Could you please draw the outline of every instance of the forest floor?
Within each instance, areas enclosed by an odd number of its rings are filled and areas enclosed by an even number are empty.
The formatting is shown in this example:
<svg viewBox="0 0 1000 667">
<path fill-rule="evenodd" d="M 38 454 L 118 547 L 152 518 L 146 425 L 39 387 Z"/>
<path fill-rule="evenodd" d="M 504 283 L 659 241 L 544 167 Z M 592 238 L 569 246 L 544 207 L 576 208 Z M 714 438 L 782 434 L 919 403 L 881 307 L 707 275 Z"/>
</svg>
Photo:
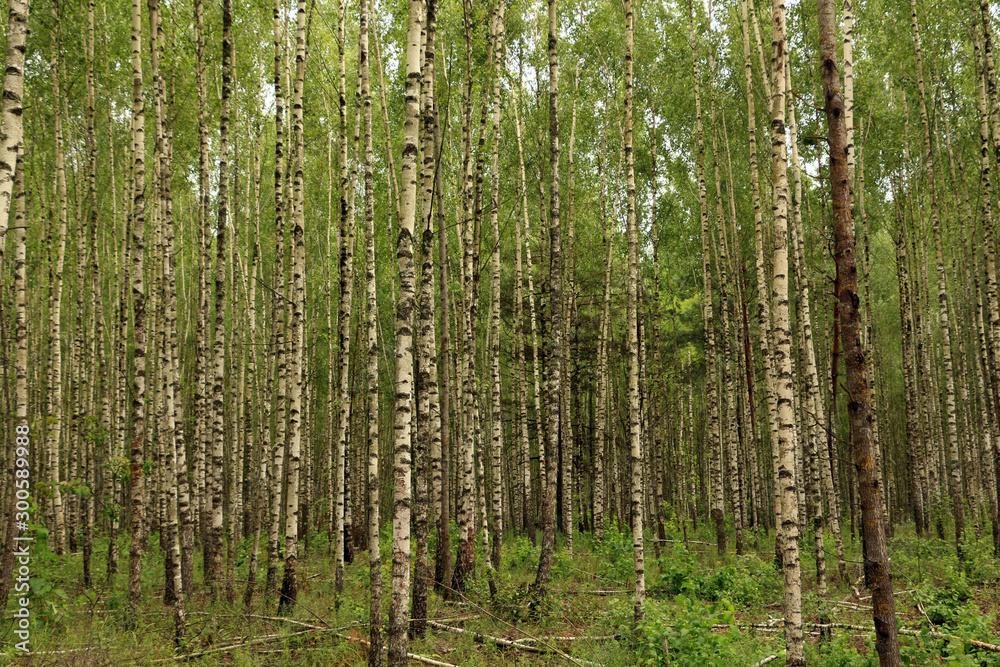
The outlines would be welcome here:
<svg viewBox="0 0 1000 667">
<path fill-rule="evenodd" d="M 631 534 L 611 528 L 600 545 L 578 533 L 571 556 L 559 542 L 547 606 L 529 618 L 527 590 L 538 563 L 538 547 L 523 536 L 506 539 L 496 597 L 491 600 L 482 561 L 463 601 L 446 603 L 438 593 L 430 594 L 428 618 L 466 633 L 430 626 L 425 638 L 410 642 L 410 652 L 443 663 L 468 667 L 521 664 L 630 666 L 644 665 L 748 667 L 775 655 L 771 665 L 784 665 L 781 625 L 782 580 L 773 563 L 773 535 L 746 533 L 746 554 L 719 559 L 708 525 L 687 526 L 687 545 L 678 529 L 668 530 L 669 543 L 646 542 L 647 621 L 634 633 Z M 276 599 L 259 599 L 249 617 L 241 604 L 212 603 L 203 592 L 188 601 L 188 632 L 181 655 L 187 664 L 252 666 L 317 665 L 363 665 L 366 660 L 368 573 L 366 552 L 359 552 L 346 570 L 345 589 L 338 608 L 325 538 L 320 537 L 300 561 L 299 604 L 290 620 L 275 617 Z M 110 586 L 105 580 L 91 591 L 81 589 L 81 556 L 57 558 L 38 545 L 32 560 L 31 655 L 13 649 L 13 599 L 0 626 L 0 665 L 144 665 L 180 663 L 172 642 L 172 618 L 162 603 L 163 558 L 148 556 L 144 563 L 144 605 L 138 630 L 128 630 L 123 624 L 127 562 Z M 890 541 L 900 626 L 914 633 L 901 636 L 904 665 L 1000 665 L 1000 651 L 974 645 L 973 641 L 999 644 L 1000 562 L 994 558 L 988 527 L 980 539 L 967 542 L 965 563 L 959 564 L 953 543 L 933 537 L 917 539 L 911 526 L 900 526 Z M 835 667 L 876 666 L 870 606 L 861 575 L 858 540 L 845 539 L 849 585 L 839 580 L 832 536 L 825 539 L 830 586 L 826 596 L 816 595 L 814 539 L 809 533 L 802 540 L 803 604 L 808 664 Z M 102 573 L 107 541 L 95 543 L 94 570 Z M 388 610 L 389 562 L 385 562 L 384 599 Z M 499 646 L 489 636 L 517 642 L 522 646 Z M 246 576 L 247 560 L 238 563 L 237 578 Z M 383 554 L 390 553 L 388 535 L 383 535 Z M 149 554 L 160 554 L 154 536 Z"/>
</svg>

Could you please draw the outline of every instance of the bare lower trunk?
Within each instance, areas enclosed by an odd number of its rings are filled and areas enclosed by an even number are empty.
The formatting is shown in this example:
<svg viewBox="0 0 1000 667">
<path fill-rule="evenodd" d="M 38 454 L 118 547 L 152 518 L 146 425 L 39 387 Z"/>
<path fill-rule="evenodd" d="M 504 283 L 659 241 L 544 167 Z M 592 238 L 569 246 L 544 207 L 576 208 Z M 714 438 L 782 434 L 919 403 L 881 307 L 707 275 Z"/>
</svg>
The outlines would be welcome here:
<svg viewBox="0 0 1000 667">
<path fill-rule="evenodd" d="M 417 148 L 419 129 L 419 107 L 421 72 L 420 49 L 424 7 L 422 0 L 410 0 L 409 9 L 406 56 L 406 89 L 400 225 L 397 246 L 397 258 L 400 280 L 399 300 L 396 309 L 396 358 L 395 397 L 393 555 L 388 664 L 392 667 L 404 667 L 407 663 L 407 635 L 409 615 L 410 561 L 411 461 L 411 422 L 413 410 L 413 349 L 414 277 L 413 243 L 417 198 Z"/>
<path fill-rule="evenodd" d="M 931 221 L 935 252 L 938 288 L 939 316 L 941 327 L 946 390 L 946 414 L 948 433 L 948 453 L 951 471 L 949 487 L 954 512 L 956 549 L 960 560 L 962 557 L 962 544 L 965 528 L 962 487 L 962 473 L 959 460 L 959 449 L 956 413 L 955 383 L 951 345 L 951 328 L 947 289 L 948 283 L 944 265 L 938 198 L 935 180 L 934 154 L 931 146 L 930 129 L 925 99 L 920 35 L 915 0 L 911 0 L 911 16 L 917 60 L 917 77 L 919 106 L 923 132 L 927 182 L 931 200 Z M 848 143 L 849 154 L 852 147 Z"/>
<path fill-rule="evenodd" d="M 774 32 L 772 47 L 771 151 L 773 195 L 773 298 L 775 353 L 775 386 L 777 397 L 778 456 L 777 479 L 780 502 L 780 522 L 782 561 L 784 573 L 784 604 L 786 652 L 786 664 L 795 667 L 805 665 L 801 610 L 802 600 L 799 549 L 797 481 L 795 471 L 795 446 L 794 385 L 791 350 L 791 324 L 789 311 L 787 230 L 788 226 L 788 189 L 785 132 L 785 65 L 787 43 L 785 35 L 785 9 L 783 0 L 772 0 L 772 15 Z"/>
<path fill-rule="evenodd" d="M 132 126 L 134 171 L 132 220 L 132 293 L 134 314 L 133 343 L 134 370 L 132 391 L 133 407 L 131 431 L 130 479 L 131 495 L 131 528 L 128 611 L 130 624 L 137 623 L 141 598 L 141 574 L 144 528 L 144 455 L 143 451 L 146 408 L 146 324 L 144 270 L 145 181 L 144 138 L 145 111 L 144 106 L 141 44 L 142 24 L 140 0 L 133 0 L 132 5 Z"/>
<path fill-rule="evenodd" d="M 842 332 L 846 355 L 848 392 L 852 399 L 849 408 L 853 451 L 861 494 L 865 570 L 871 585 L 877 649 L 882 667 L 901 666 L 891 573 L 884 533 L 884 520 L 874 466 L 876 458 L 870 425 L 872 420 L 866 369 L 866 354 L 861 345 L 855 257 L 854 229 L 851 214 L 851 185 L 847 172 L 848 145 L 844 116 L 844 101 L 840 91 L 835 42 L 835 13 L 832 0 L 819 0 L 819 15 L 821 68 L 829 134 L 831 185 L 834 213 L 835 256 L 843 281 L 840 295 Z"/>
<path fill-rule="evenodd" d="M 557 460 L 560 409 L 563 318 L 562 299 L 562 273 L 559 179 L 558 63 L 558 33 L 557 0 L 548 0 L 549 109 L 550 155 L 551 174 L 549 230 L 550 272 L 551 343 L 546 365 L 547 385 L 548 422 L 545 445 L 545 460 L 548 464 Z M 550 470 L 546 477 L 543 506 L 543 537 L 536 579 L 532 587 L 533 604 L 537 607 L 546 597 L 555 547 L 555 508 L 557 487 L 555 470 Z"/>
<path fill-rule="evenodd" d="M 638 233 L 635 208 L 636 204 L 633 146 L 633 9 L 631 0 L 625 0 L 625 91 L 624 146 L 626 163 L 628 258 L 629 271 L 628 276 L 627 343 L 629 358 L 628 398 L 629 404 L 628 416 L 631 470 L 631 521 L 635 578 L 633 623 L 636 630 L 645 617 L 644 602 L 645 590 L 643 516 L 642 506 L 644 495 L 642 469 L 643 455 L 640 425 L 638 291 L 639 262 Z"/>
</svg>

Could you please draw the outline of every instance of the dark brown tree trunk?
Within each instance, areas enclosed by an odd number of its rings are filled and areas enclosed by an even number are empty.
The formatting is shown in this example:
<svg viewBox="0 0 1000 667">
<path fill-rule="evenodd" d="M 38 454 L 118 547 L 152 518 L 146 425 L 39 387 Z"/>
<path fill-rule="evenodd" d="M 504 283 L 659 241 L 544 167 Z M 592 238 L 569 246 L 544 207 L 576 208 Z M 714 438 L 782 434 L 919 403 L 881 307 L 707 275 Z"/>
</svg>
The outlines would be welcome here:
<svg viewBox="0 0 1000 667">
<path fill-rule="evenodd" d="M 885 538 L 884 520 L 875 464 L 877 459 L 871 426 L 873 421 L 866 365 L 866 353 L 861 344 L 854 228 L 851 209 L 851 184 L 847 174 L 848 141 L 837 61 L 835 10 L 833 0 L 819 0 L 819 24 L 821 69 L 829 135 L 831 187 L 834 216 L 835 257 L 841 280 L 840 307 L 848 389 L 852 447 L 859 483 L 864 543 L 864 567 L 871 586 L 877 649 L 882 667 L 897 667 L 901 665 L 890 564 Z"/>
</svg>

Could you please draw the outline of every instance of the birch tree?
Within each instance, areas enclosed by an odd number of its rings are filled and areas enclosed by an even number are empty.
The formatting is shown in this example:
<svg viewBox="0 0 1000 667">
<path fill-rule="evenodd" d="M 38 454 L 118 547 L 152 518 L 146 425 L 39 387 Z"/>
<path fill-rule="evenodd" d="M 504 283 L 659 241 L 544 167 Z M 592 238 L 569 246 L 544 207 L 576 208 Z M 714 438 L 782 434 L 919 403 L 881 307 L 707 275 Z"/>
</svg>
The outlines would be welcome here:
<svg viewBox="0 0 1000 667">
<path fill-rule="evenodd" d="M 639 373 L 638 280 L 639 273 L 638 234 L 635 208 L 636 204 L 633 134 L 633 53 L 634 46 L 633 25 L 633 6 L 631 0 L 625 0 L 625 86 L 624 143 L 627 193 L 626 213 L 628 244 L 628 272 L 627 345 L 629 357 L 628 399 L 629 407 L 628 415 L 631 470 L 631 522 L 633 546 L 635 581 L 633 622 L 636 627 L 645 619 L 644 603 L 645 585 L 643 530 L 643 507 L 644 491 L 642 471 L 643 452 L 640 418 Z"/>
<path fill-rule="evenodd" d="M 421 38 L 424 8 L 423 0 L 410 0 L 406 44 L 406 90 L 401 189 L 401 214 L 396 253 L 400 280 L 400 289 L 396 306 L 395 381 L 393 558 L 388 663 L 390 667 L 404 667 L 407 663 L 407 633 L 409 622 L 411 474 L 411 423 L 413 408 L 413 313 L 415 306 L 413 243 L 417 198 L 417 171 L 421 69 Z"/>
<path fill-rule="evenodd" d="M 778 422 L 777 482 L 780 501 L 780 522 L 782 561 L 784 576 L 784 604 L 786 651 L 786 664 L 797 667 L 805 664 L 802 628 L 802 599 L 799 551 L 797 479 L 795 469 L 795 442 L 794 387 L 791 350 L 791 324 L 789 311 L 787 230 L 788 226 L 788 189 L 785 135 L 785 59 L 787 55 L 784 0 L 772 0 L 773 35 L 772 40 L 771 152 L 773 197 L 773 302 L 775 349 L 775 381 Z"/>
</svg>

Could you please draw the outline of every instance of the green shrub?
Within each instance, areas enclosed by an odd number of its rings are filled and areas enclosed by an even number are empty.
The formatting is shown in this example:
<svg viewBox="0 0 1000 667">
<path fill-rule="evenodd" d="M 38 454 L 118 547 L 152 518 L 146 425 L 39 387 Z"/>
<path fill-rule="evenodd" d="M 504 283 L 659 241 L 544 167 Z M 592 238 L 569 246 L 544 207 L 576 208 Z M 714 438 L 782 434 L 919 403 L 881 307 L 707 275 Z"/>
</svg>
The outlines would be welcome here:
<svg viewBox="0 0 1000 667">
<path fill-rule="evenodd" d="M 659 559 L 659 576 L 649 588 L 650 594 L 672 596 L 683 592 L 706 601 L 729 600 L 735 607 L 746 608 L 760 603 L 769 596 L 780 595 L 781 584 L 772 568 L 755 556 L 749 555 L 739 557 L 736 565 L 727 565 L 715 570 L 697 573 L 694 558 L 686 549 L 678 549 L 669 556 Z"/>
<path fill-rule="evenodd" d="M 946 570 L 944 580 L 940 586 L 925 584 L 918 587 L 915 594 L 915 598 L 923 607 L 930 622 L 936 625 L 949 625 L 958 618 L 970 597 L 970 591 L 965 574 L 957 571 L 949 565 Z"/>
<path fill-rule="evenodd" d="M 879 663 L 878 657 L 874 650 L 870 639 L 865 640 L 869 650 L 867 655 L 863 655 L 851 644 L 852 640 L 847 634 L 834 635 L 831 640 L 817 644 L 806 642 L 806 650 L 807 664 L 816 667 L 877 667 Z"/>
<path fill-rule="evenodd" d="M 708 605 L 679 593 L 675 599 L 677 610 L 676 618 L 670 619 L 650 607 L 646 620 L 640 624 L 638 653 L 641 664 L 652 667 L 670 666 L 675 667 L 727 667 L 744 658 L 733 646 L 742 635 L 735 623 L 733 606 L 727 599 L 714 604 Z M 729 626 L 728 630 L 713 630 L 716 625 Z"/>
<path fill-rule="evenodd" d="M 694 575 L 695 565 L 694 556 L 685 548 L 681 547 L 675 550 L 668 556 L 661 557 L 658 561 L 659 577 L 647 587 L 648 593 L 654 596 L 659 595 L 673 596 L 682 592 L 687 581 Z"/>
<path fill-rule="evenodd" d="M 622 531 L 613 524 L 605 528 L 603 538 L 595 543 L 595 554 L 598 565 L 598 574 L 602 577 L 623 583 L 634 574 L 634 561 L 631 531 Z"/>
</svg>

